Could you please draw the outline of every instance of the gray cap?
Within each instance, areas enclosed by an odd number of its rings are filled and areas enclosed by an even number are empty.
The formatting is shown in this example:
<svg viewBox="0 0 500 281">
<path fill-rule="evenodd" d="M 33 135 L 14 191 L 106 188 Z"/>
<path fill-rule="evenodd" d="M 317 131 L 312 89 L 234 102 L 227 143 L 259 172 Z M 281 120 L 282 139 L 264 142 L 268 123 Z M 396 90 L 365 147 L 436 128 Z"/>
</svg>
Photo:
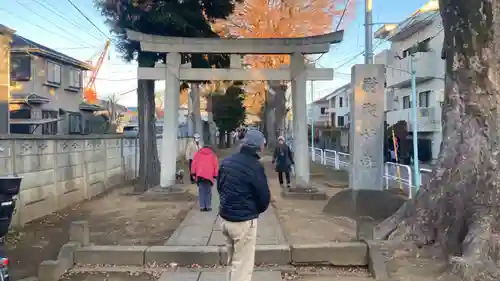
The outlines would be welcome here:
<svg viewBox="0 0 500 281">
<path fill-rule="evenodd" d="M 246 132 L 245 136 L 242 141 L 242 144 L 251 147 L 258 148 L 265 144 L 265 138 L 263 134 L 259 131 L 254 129 L 250 129 Z"/>
</svg>

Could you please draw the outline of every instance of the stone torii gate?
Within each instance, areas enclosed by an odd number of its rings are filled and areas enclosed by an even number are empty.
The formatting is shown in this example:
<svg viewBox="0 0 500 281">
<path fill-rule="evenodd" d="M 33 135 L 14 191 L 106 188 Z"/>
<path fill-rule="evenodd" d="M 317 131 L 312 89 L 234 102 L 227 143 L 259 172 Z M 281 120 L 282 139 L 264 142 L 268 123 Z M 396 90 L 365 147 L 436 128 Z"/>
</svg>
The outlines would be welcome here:
<svg viewBox="0 0 500 281">
<path fill-rule="evenodd" d="M 304 55 L 325 53 L 329 51 L 331 44 L 340 43 L 343 38 L 343 30 L 317 36 L 298 38 L 253 38 L 235 39 L 213 38 L 191 38 L 159 36 L 140 33 L 135 31 L 127 30 L 127 36 L 129 40 L 140 42 L 141 51 L 161 53 L 167 53 L 167 64 L 157 64 L 152 68 L 138 68 L 138 79 L 165 80 L 166 85 L 165 89 L 164 122 L 162 141 L 161 166 L 161 187 L 170 187 L 175 184 L 176 162 L 176 154 L 166 153 L 166 148 L 177 148 L 178 110 L 180 81 L 237 80 L 291 80 L 293 120 L 296 181 L 296 185 L 302 187 L 310 187 L 310 171 L 308 138 L 306 91 L 306 80 L 333 80 L 333 69 L 319 69 L 307 67 Z M 181 65 L 181 53 L 222 53 L 231 54 L 230 69 L 193 69 L 185 65 Z M 277 69 L 241 69 L 241 55 L 247 54 L 267 55 L 278 54 L 286 54 L 291 55 L 290 67 Z"/>
</svg>

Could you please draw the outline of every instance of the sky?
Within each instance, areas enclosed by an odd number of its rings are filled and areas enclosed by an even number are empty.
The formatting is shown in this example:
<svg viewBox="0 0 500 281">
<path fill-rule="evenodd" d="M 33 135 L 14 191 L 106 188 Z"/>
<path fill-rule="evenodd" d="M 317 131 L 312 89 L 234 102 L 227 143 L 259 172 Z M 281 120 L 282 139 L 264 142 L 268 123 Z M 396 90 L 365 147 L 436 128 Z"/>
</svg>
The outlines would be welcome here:
<svg viewBox="0 0 500 281">
<path fill-rule="evenodd" d="M 83 61 L 87 61 L 91 59 L 95 61 L 104 48 L 106 36 L 110 36 L 109 27 L 105 24 L 104 19 L 94 7 L 92 0 L 71 0 L 80 9 L 90 22 L 73 7 L 68 0 L 9 0 L 0 2 L 0 23 L 15 30 L 17 34 Z M 312 96 L 308 86 L 307 100 L 318 99 L 350 81 L 350 70 L 353 64 L 363 63 L 364 37 L 364 0 L 356 1 L 355 7 L 350 16 L 346 16 L 344 39 L 342 43 L 332 46 L 330 52 L 324 55 L 318 60 L 317 67 L 326 67 L 333 68 L 335 73 L 333 81 L 314 81 L 314 92 Z M 136 64 L 123 62 L 119 52 L 112 46 L 97 77 L 96 87 L 99 98 L 105 98 L 114 94 L 119 96 L 119 103 L 128 106 L 137 106 L 137 82 L 136 78 L 137 70 Z M 405 19 L 429 1 L 427 0 L 405 0 L 403 5 L 401 0 L 373 0 L 373 31 L 377 30 L 383 23 L 398 23 Z M 379 46 L 374 50 L 374 54 L 389 47 L 389 43 L 375 39 L 373 46 Z M 158 88 L 165 87 L 159 82 Z M 106 34 L 101 33 L 94 25 Z"/>
</svg>

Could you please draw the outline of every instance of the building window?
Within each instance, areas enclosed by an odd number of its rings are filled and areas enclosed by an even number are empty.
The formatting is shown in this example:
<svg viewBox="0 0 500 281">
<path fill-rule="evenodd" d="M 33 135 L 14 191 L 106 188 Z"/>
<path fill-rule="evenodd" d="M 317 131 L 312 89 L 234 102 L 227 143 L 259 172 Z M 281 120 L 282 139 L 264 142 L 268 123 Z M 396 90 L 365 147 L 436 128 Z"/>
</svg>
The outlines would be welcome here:
<svg viewBox="0 0 500 281">
<path fill-rule="evenodd" d="M 58 117 L 58 112 L 56 111 L 52 111 L 42 110 L 42 119 L 48 119 L 51 121 L 42 125 L 42 134 L 45 135 L 56 135 L 57 133 L 58 122 L 56 121 Z"/>
<path fill-rule="evenodd" d="M 430 101 L 430 95 L 431 91 L 429 89 L 428 91 L 424 91 L 419 93 L 419 107 L 429 107 Z"/>
<path fill-rule="evenodd" d="M 403 99 L 403 109 L 407 109 L 412 107 L 411 103 L 410 96 L 404 96 Z"/>
<path fill-rule="evenodd" d="M 330 121 L 333 127 L 336 127 L 335 122 L 336 118 L 336 114 L 335 113 L 331 113 L 330 116 Z"/>
<path fill-rule="evenodd" d="M 320 113 L 323 115 L 327 113 L 326 110 L 328 109 L 325 107 L 321 107 L 320 109 Z"/>
<path fill-rule="evenodd" d="M 333 97 L 332 100 L 332 108 L 335 108 L 336 106 L 336 97 Z"/>
<path fill-rule="evenodd" d="M 81 87 L 81 71 L 77 69 L 73 68 L 72 67 L 69 71 L 69 87 L 75 89 L 80 89 Z"/>
<path fill-rule="evenodd" d="M 338 116 L 337 119 L 337 124 L 339 127 L 343 127 L 344 125 L 344 116 Z"/>
<path fill-rule="evenodd" d="M 47 61 L 47 73 L 46 77 L 47 79 L 47 83 L 54 85 L 60 85 L 61 83 L 61 67 L 59 64 L 49 61 Z"/>
<path fill-rule="evenodd" d="M 31 58 L 29 54 L 12 54 L 11 59 L 11 63 L 10 61 L 11 67 L 10 73 L 11 75 L 11 81 L 29 81 L 31 78 Z"/>
<path fill-rule="evenodd" d="M 343 106 L 343 99 L 341 96 L 339 99 L 339 108 L 342 108 Z"/>
<path fill-rule="evenodd" d="M 68 116 L 69 123 L 68 126 L 68 133 L 71 134 L 79 134 L 81 133 L 81 129 L 82 117 L 80 113 L 69 113 Z"/>
</svg>

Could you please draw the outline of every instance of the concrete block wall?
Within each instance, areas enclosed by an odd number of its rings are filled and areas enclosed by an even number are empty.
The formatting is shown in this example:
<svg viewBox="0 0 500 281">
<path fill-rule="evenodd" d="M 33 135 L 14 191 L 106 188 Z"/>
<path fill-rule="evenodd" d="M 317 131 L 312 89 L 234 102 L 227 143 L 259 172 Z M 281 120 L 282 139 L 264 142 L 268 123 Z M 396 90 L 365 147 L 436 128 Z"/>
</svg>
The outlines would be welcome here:
<svg viewBox="0 0 500 281">
<path fill-rule="evenodd" d="M 17 175 L 23 177 L 18 201 L 12 225 L 19 226 L 71 205 L 93 197 L 114 186 L 120 185 L 137 178 L 139 167 L 139 158 L 138 139 L 115 136 L 92 136 L 28 136 L 24 137 L 8 136 L 0 136 L 0 176 L 8 176 Z M 183 157 L 187 139 L 179 139 L 177 157 Z"/>
</svg>

